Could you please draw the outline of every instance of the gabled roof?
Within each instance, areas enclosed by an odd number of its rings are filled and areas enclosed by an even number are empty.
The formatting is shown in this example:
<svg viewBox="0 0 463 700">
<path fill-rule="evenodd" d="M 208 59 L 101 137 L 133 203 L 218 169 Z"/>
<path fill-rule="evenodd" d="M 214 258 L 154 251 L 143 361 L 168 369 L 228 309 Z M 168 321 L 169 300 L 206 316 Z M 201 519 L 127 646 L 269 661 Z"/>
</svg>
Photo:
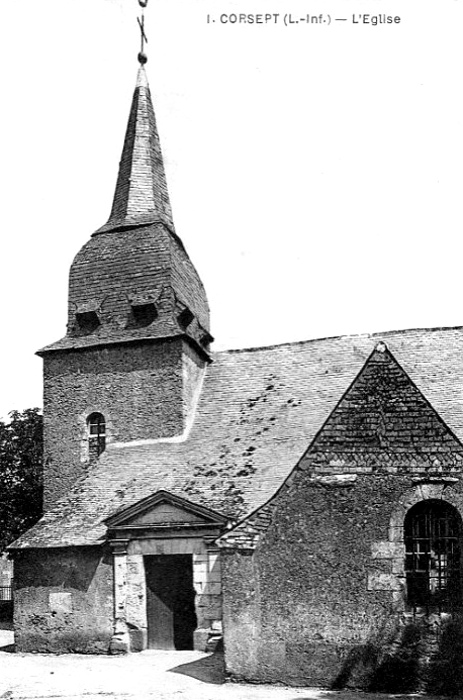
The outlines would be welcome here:
<svg viewBox="0 0 463 700">
<path fill-rule="evenodd" d="M 16 547 L 33 547 L 96 544 L 104 540 L 106 531 L 105 518 L 161 490 L 166 490 L 192 503 L 209 508 L 235 521 L 241 520 L 269 500 L 302 457 L 360 371 L 379 340 L 384 341 L 402 368 L 458 440 L 463 437 L 463 328 L 412 330 L 369 335 L 332 338 L 247 350 L 217 353 L 211 366 L 207 368 L 201 397 L 192 431 L 185 441 L 176 443 L 158 442 L 109 447 L 87 476 L 34 527 L 16 543 Z"/>
<path fill-rule="evenodd" d="M 319 465 L 328 465 L 342 470 L 366 467 L 372 470 L 388 468 L 459 469 L 463 468 L 463 446 L 384 344 L 379 342 L 358 375 L 334 409 L 311 445 L 303 461 L 308 463 L 314 470 Z"/>
<path fill-rule="evenodd" d="M 383 342 L 379 342 L 310 445 L 294 471 L 288 475 L 286 486 L 297 480 L 300 469 L 304 471 L 304 482 L 326 487 L 350 487 L 355 483 L 358 473 L 400 472 L 404 467 L 416 474 L 417 470 L 431 478 L 442 478 L 444 474 L 461 473 L 463 465 L 463 445 L 407 374 Z M 228 549 L 254 550 L 271 521 L 274 510 L 277 506 L 278 491 L 271 499 L 218 539 L 218 547 Z"/>
</svg>

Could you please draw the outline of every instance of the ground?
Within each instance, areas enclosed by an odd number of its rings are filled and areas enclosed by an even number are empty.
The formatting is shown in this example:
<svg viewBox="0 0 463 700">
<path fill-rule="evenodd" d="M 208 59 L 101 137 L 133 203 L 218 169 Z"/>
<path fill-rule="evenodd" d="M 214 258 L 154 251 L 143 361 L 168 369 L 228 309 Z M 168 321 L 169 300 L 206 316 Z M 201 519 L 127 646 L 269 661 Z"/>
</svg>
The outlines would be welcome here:
<svg viewBox="0 0 463 700">
<path fill-rule="evenodd" d="M 331 692 L 319 689 L 293 688 L 274 686 L 224 683 L 222 655 L 209 655 L 198 652 L 167 652 L 151 651 L 124 656 L 16 654 L 10 652 L 14 634 L 10 631 L 0 630 L 0 700 L 112 700 L 209 700 L 385 700 L 392 698 L 400 700 L 399 696 L 363 694 L 346 691 Z"/>
</svg>

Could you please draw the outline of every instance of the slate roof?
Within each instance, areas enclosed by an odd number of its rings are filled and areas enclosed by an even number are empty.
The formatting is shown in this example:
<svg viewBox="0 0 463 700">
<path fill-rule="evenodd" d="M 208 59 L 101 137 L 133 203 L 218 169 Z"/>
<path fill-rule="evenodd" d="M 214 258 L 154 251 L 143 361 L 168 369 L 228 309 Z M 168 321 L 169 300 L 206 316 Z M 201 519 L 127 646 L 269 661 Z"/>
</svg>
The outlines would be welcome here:
<svg viewBox="0 0 463 700">
<path fill-rule="evenodd" d="M 144 67 L 140 66 L 124 142 L 111 214 L 107 223 L 96 231 L 75 257 L 70 270 L 67 333 L 64 338 L 40 350 L 38 354 L 149 339 L 168 338 L 186 334 L 206 354 L 210 343 L 209 310 L 205 289 L 180 237 L 175 233 L 160 143 L 150 91 Z M 156 307 L 150 322 L 137 324 L 132 307 L 136 302 Z M 95 322 L 91 329 L 79 322 L 79 316 L 90 311 L 95 312 Z M 180 314 L 187 309 L 193 317 L 185 325 Z"/>
<path fill-rule="evenodd" d="M 359 374 L 330 416 L 313 442 L 308 453 L 301 462 L 313 472 L 327 467 L 353 471 L 364 469 L 371 471 L 396 470 L 405 467 L 410 470 L 429 471 L 460 471 L 463 466 L 463 446 L 383 343 L 379 342 Z"/>
<path fill-rule="evenodd" d="M 147 77 L 144 67 L 140 65 L 126 132 L 112 208 L 109 220 L 95 234 L 162 221 L 172 232 L 174 228 L 159 137 Z"/>
<path fill-rule="evenodd" d="M 242 519 L 264 504 L 277 490 L 303 455 L 358 374 L 379 341 L 384 341 L 394 357 L 459 440 L 463 439 L 463 327 L 398 331 L 372 335 L 337 337 L 254 349 L 222 352 L 213 355 L 213 364 L 208 367 L 193 428 L 184 442 L 158 442 L 109 447 L 86 477 L 37 524 L 15 543 L 14 547 L 49 547 L 96 544 L 104 540 L 106 529 L 103 519 L 162 489 L 198 505 L 210 508 L 236 521 Z"/>
<path fill-rule="evenodd" d="M 174 337 L 185 333 L 199 344 L 203 334 L 209 331 L 209 308 L 205 291 L 198 274 L 178 238 L 174 236 L 159 223 L 148 226 L 122 231 L 105 233 L 92 237 L 81 249 L 74 259 L 69 276 L 68 324 L 66 336 L 58 341 L 41 349 L 39 354 L 56 351 L 97 346 L 118 342 L 130 342 L 147 339 Z M 154 321 L 147 326 L 139 327 L 131 323 L 131 299 L 143 297 L 155 304 L 157 311 Z M 78 335 L 76 325 L 76 312 L 92 308 L 97 308 L 100 325 L 88 335 Z M 179 325 L 178 316 L 181 309 L 179 302 L 189 307 L 195 318 L 186 330 Z"/>
</svg>

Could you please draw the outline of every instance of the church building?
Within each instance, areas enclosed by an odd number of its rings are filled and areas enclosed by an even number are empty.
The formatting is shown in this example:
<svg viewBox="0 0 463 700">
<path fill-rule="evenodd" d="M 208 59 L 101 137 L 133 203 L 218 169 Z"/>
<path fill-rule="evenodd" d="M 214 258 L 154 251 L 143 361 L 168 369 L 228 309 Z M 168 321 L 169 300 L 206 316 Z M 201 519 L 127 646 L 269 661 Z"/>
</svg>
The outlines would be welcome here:
<svg viewBox="0 0 463 700">
<path fill-rule="evenodd" d="M 462 602 L 463 430 L 463 328 L 440 328 L 335 338 L 213 353 L 207 293 L 174 225 L 151 95 L 141 55 L 110 218 L 76 254 L 70 270 L 67 331 L 65 337 L 39 351 L 44 363 L 44 517 L 9 548 L 15 567 L 15 642 L 18 652 L 126 653 L 150 649 L 214 650 L 223 641 L 227 674 L 236 680 L 384 689 L 386 676 L 411 691 L 422 682 L 423 669 L 443 668 L 443 648 L 459 634 Z"/>
</svg>

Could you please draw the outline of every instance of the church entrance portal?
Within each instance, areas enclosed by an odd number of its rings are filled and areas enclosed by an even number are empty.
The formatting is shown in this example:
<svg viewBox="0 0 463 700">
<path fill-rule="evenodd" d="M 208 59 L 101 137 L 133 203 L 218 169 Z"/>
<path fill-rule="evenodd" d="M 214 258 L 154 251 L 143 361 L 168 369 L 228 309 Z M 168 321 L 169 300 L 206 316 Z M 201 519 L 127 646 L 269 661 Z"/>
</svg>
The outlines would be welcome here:
<svg viewBox="0 0 463 700">
<path fill-rule="evenodd" d="M 186 650 L 193 649 L 193 634 L 197 624 L 194 601 L 195 593 L 193 586 L 193 568 L 192 555 L 152 555 L 144 557 L 147 599 L 148 643 L 148 649 L 167 649 Z"/>
</svg>

